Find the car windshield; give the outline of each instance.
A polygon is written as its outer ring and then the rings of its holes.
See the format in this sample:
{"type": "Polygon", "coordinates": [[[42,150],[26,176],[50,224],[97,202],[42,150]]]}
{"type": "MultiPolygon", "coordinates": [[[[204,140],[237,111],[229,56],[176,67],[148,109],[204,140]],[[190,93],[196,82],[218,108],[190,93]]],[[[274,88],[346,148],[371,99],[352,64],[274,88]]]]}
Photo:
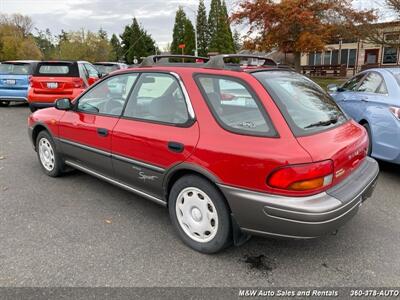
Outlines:
{"type": "Polygon", "coordinates": [[[117,70],[119,69],[118,65],[106,64],[95,64],[96,69],[100,72],[99,73],[107,74],[117,70]]]}
{"type": "Polygon", "coordinates": [[[275,101],[295,135],[299,136],[317,132],[336,126],[345,122],[347,118],[331,97],[320,87],[312,81],[304,76],[292,71],[284,71],[279,70],[273,71],[254,72],[253,74],[263,85],[275,101]]]}
{"type": "Polygon", "coordinates": [[[0,65],[0,74],[20,75],[28,75],[31,73],[31,69],[30,64],[26,63],[27,64],[21,63],[16,64],[12,63],[3,63],[1,64],[0,65]]]}

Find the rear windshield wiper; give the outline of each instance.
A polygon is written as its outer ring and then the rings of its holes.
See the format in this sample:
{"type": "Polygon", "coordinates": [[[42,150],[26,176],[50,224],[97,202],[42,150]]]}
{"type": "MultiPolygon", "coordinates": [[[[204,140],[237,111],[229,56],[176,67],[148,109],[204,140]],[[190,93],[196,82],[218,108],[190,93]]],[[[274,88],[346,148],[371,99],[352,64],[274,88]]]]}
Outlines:
{"type": "Polygon", "coordinates": [[[320,121],[320,122],[313,123],[303,128],[308,128],[324,126],[329,126],[329,125],[337,123],[338,119],[339,118],[332,118],[332,119],[324,121],[320,121]]]}

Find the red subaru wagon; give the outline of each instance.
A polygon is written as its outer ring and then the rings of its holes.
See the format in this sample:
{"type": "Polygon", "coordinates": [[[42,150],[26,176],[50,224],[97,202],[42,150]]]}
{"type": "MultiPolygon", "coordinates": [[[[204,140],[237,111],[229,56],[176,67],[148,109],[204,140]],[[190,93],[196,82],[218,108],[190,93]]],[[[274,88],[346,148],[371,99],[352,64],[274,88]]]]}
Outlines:
{"type": "Polygon", "coordinates": [[[204,64],[176,63],[162,64],[152,57],[144,61],[141,67],[116,72],[102,79],[74,100],[58,99],[55,107],[34,112],[29,118],[29,133],[43,170],[49,176],[58,176],[70,168],[77,169],[133,192],[168,208],[172,223],[184,243],[200,252],[215,253],[234,243],[239,245],[252,235],[295,238],[313,238],[332,232],[354,216],[365,199],[371,196],[379,171],[377,162],[368,156],[368,136],[364,128],[348,118],[328,95],[317,85],[307,78],[293,71],[276,67],[247,68],[235,67],[224,63],[224,56],[217,56],[204,64]]]}

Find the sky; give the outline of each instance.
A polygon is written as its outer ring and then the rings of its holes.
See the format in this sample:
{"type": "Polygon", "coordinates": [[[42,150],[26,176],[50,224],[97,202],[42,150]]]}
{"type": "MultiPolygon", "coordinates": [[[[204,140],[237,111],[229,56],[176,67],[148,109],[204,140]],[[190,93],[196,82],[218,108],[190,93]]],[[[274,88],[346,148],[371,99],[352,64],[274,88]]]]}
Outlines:
{"type": "MultiPolygon", "coordinates": [[[[198,0],[83,0],[0,0],[0,12],[8,14],[17,13],[28,15],[32,18],[35,27],[43,30],[49,28],[53,34],[59,34],[62,29],[66,31],[85,29],[96,31],[101,27],[107,31],[110,35],[113,33],[119,34],[123,32],[125,25],[130,24],[133,17],[136,17],[144,27],[152,36],[156,41],[158,46],[162,49],[172,40],[172,30],[176,11],[179,5],[183,6],[188,16],[193,22],[195,18],[194,14],[197,9],[198,4],[198,0]]],[[[353,0],[353,6],[358,9],[363,9],[374,8],[378,9],[381,19],[386,20],[393,19],[393,15],[388,11],[384,9],[384,0],[353,0]]],[[[226,0],[227,6],[229,11],[234,10],[240,0],[226,0]]],[[[210,0],[204,1],[208,10],[209,8],[210,0]]],[[[239,27],[238,31],[245,31],[245,27],[239,27]]]]}

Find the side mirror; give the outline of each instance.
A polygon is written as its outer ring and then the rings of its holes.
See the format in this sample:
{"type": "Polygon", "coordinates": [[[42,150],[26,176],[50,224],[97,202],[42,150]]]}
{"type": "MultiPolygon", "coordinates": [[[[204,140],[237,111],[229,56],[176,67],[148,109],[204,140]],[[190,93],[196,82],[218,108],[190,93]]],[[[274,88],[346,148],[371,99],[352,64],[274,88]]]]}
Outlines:
{"type": "Polygon", "coordinates": [[[60,98],[62,99],[57,99],[55,102],[55,108],[59,110],[68,110],[72,109],[72,104],[70,100],[71,99],[65,98],[60,98]]]}
{"type": "Polygon", "coordinates": [[[99,74],[98,72],[98,77],[99,79],[104,77],[108,75],[108,73],[100,72],[99,74]]]}
{"type": "Polygon", "coordinates": [[[328,84],[327,87],[327,91],[331,93],[337,92],[338,90],[338,86],[335,84],[328,84]]]}

